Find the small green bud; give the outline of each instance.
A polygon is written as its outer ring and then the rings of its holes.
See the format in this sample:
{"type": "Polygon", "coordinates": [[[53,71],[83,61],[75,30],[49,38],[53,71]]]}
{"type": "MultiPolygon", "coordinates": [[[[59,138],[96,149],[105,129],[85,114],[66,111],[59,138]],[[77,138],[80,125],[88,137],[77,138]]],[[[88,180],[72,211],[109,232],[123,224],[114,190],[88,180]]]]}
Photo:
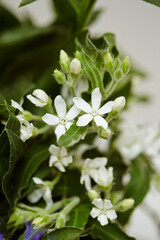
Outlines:
{"type": "Polygon", "coordinates": [[[114,61],[111,55],[107,50],[104,55],[104,60],[105,66],[108,71],[113,71],[114,67],[114,61]]]}
{"type": "Polygon", "coordinates": [[[91,201],[95,199],[96,198],[100,198],[100,196],[98,192],[94,190],[90,190],[88,193],[88,197],[89,197],[91,201]]]}
{"type": "Polygon", "coordinates": [[[128,56],[124,59],[124,60],[122,64],[122,69],[124,74],[125,74],[129,71],[130,67],[130,60],[128,56]]]}
{"type": "Polygon", "coordinates": [[[117,69],[121,67],[121,62],[119,58],[117,58],[115,62],[115,69],[117,69]]]}
{"type": "Polygon", "coordinates": [[[126,103],[125,97],[121,96],[121,97],[116,98],[114,101],[115,104],[112,109],[113,112],[117,112],[118,113],[122,111],[126,103]]]}
{"type": "Polygon", "coordinates": [[[60,214],[56,221],[56,225],[55,223],[56,228],[60,229],[61,228],[64,226],[65,226],[66,219],[64,214],[60,214]]]}
{"type": "Polygon", "coordinates": [[[82,58],[82,53],[80,51],[76,51],[75,53],[75,57],[81,62],[82,58]]]}
{"type": "Polygon", "coordinates": [[[53,75],[56,81],[61,84],[65,84],[64,83],[66,79],[66,78],[63,72],[56,69],[55,71],[54,69],[54,74],[53,75]]]}
{"type": "Polygon", "coordinates": [[[122,212],[126,211],[131,208],[133,207],[134,203],[134,199],[130,198],[129,199],[125,199],[121,201],[118,205],[118,210],[122,212]]]}
{"type": "Polygon", "coordinates": [[[121,69],[119,68],[115,71],[115,75],[117,79],[121,79],[123,74],[121,69]]]}
{"type": "Polygon", "coordinates": [[[40,222],[44,219],[42,217],[38,217],[34,219],[32,223],[35,227],[37,227],[42,223],[40,222]]]}
{"type": "Polygon", "coordinates": [[[112,134],[111,130],[108,128],[106,129],[102,129],[100,135],[102,138],[108,139],[112,134]]]}
{"type": "Polygon", "coordinates": [[[63,71],[67,74],[70,72],[70,61],[68,56],[66,52],[62,50],[60,52],[60,64],[63,71]]]}

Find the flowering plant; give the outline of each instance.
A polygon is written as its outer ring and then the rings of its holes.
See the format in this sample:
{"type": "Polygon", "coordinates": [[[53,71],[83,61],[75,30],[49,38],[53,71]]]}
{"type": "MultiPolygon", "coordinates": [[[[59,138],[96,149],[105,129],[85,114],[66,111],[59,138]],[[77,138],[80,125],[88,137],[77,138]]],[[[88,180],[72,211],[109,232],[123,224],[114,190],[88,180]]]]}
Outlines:
{"type": "MultiPolygon", "coordinates": [[[[84,30],[84,26],[89,25],[95,15],[94,11],[91,16],[91,10],[95,1],[90,0],[80,1],[69,1],[53,0],[57,13],[56,23],[45,29],[39,29],[33,25],[24,26],[33,32],[29,37],[35,48],[37,42],[40,54],[41,44],[44,35],[50,50],[44,48],[45,53],[48,53],[48,60],[33,56],[32,62],[36,57],[38,67],[29,65],[25,51],[21,53],[28,65],[27,71],[25,64],[19,63],[18,67],[24,67],[23,71],[15,74],[13,82],[8,88],[4,87],[4,78],[2,83],[0,111],[2,132],[0,138],[1,149],[0,154],[0,178],[1,190],[0,211],[1,215],[0,236],[10,239],[90,239],[127,240],[136,238],[128,236],[122,227],[127,223],[134,210],[143,200],[149,189],[151,181],[159,182],[159,174],[152,165],[152,159],[160,154],[160,147],[156,143],[160,138],[159,129],[145,128],[137,126],[121,130],[120,123],[122,111],[128,108],[133,98],[134,77],[143,75],[131,66],[129,57],[122,57],[117,48],[114,34],[108,33],[97,39],[91,38],[88,30],[84,30]],[[49,79],[52,71],[53,79],[49,79]],[[59,24],[59,30],[54,26],[59,24]],[[127,175],[130,181],[125,181],[127,175]],[[39,68],[43,63],[43,70],[39,68]],[[51,68],[52,62],[55,68],[51,68]],[[67,24],[68,29],[64,30],[67,24]]],[[[29,44],[26,39],[19,39],[22,45],[29,44]]],[[[34,1],[28,1],[22,0],[21,6],[34,1]]],[[[23,32],[21,27],[17,31],[23,32]]]]}

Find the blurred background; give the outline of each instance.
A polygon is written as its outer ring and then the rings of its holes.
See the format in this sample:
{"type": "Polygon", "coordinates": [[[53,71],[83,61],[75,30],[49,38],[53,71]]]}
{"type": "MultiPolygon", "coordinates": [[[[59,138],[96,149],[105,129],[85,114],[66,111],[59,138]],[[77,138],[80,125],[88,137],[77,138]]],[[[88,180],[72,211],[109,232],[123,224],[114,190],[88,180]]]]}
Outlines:
{"type": "MultiPolygon", "coordinates": [[[[125,121],[128,125],[148,123],[154,125],[158,125],[160,121],[160,62],[159,58],[160,52],[160,8],[142,1],[138,0],[97,0],[96,7],[104,10],[100,17],[90,28],[92,35],[99,36],[106,32],[113,32],[116,36],[118,48],[127,55],[138,65],[140,69],[147,73],[147,77],[138,84],[138,78],[137,81],[137,85],[135,90],[139,95],[142,93],[148,95],[151,101],[147,104],[133,104],[128,111],[123,114],[125,121]]],[[[129,234],[137,238],[137,240],[159,240],[160,232],[159,234],[160,228],[157,223],[155,224],[156,217],[160,224],[160,209],[159,205],[160,201],[160,195],[152,185],[151,189],[141,207],[138,207],[131,218],[130,223],[127,227],[127,230],[129,234]],[[152,213],[150,213],[150,209],[152,209],[152,213]]],[[[44,26],[53,21],[54,17],[50,0],[40,0],[27,6],[18,9],[18,6],[21,0],[1,0],[2,4],[6,5],[11,10],[21,19],[28,16],[39,26],[44,26]]],[[[160,159],[156,159],[154,164],[160,169],[160,159]]]]}

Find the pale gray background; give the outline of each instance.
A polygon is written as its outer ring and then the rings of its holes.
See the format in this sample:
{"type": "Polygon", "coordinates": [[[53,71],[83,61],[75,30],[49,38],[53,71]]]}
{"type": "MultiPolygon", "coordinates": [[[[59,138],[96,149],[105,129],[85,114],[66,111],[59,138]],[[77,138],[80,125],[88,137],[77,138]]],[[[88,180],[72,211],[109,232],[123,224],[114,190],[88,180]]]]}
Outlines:
{"type": "MultiPolygon", "coordinates": [[[[139,0],[98,0],[96,6],[104,8],[104,13],[94,26],[91,27],[92,34],[97,35],[107,32],[112,32],[116,34],[118,46],[121,49],[149,74],[145,82],[144,80],[137,88],[135,92],[142,93],[146,93],[151,96],[152,100],[150,104],[145,106],[144,104],[136,105],[132,106],[129,112],[123,113],[127,123],[131,124],[138,123],[145,123],[158,124],[160,121],[160,45],[160,8],[149,4],[139,0]]],[[[137,238],[137,240],[159,240],[160,236],[158,228],[154,223],[153,219],[149,217],[144,208],[146,203],[150,207],[151,207],[158,216],[160,223],[160,194],[155,189],[153,185],[150,192],[147,196],[144,204],[136,210],[131,219],[130,224],[127,228],[128,233],[137,238]]],[[[17,8],[21,0],[0,0],[18,14],[22,18],[27,15],[30,15],[37,24],[43,26],[53,19],[52,11],[49,0],[40,0],[28,6],[18,9],[17,8]]],[[[156,163],[160,168],[160,159],[158,159],[156,163]]]]}

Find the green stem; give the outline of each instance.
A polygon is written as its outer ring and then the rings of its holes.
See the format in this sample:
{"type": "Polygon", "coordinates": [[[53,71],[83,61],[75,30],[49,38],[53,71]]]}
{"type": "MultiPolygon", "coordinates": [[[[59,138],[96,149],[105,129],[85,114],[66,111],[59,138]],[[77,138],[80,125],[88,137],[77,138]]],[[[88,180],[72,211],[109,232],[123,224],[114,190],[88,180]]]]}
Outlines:
{"type": "Polygon", "coordinates": [[[76,96],[75,89],[76,88],[72,87],[71,88],[72,97],[75,97],[76,96]]]}
{"type": "Polygon", "coordinates": [[[73,197],[71,202],[68,204],[67,205],[61,212],[61,214],[65,215],[69,212],[77,205],[78,205],[78,204],[80,201],[81,200],[77,197],[73,197]]]}
{"type": "Polygon", "coordinates": [[[32,120],[40,120],[41,122],[42,118],[42,117],[34,115],[32,115],[32,120]]]}
{"type": "Polygon", "coordinates": [[[106,99],[109,98],[110,94],[111,95],[115,88],[117,84],[117,80],[116,82],[114,78],[113,78],[107,90],[106,95],[106,99]]]}
{"type": "Polygon", "coordinates": [[[40,134],[42,134],[49,130],[51,127],[51,126],[46,125],[46,126],[40,129],[37,129],[37,135],[40,134]]]}
{"type": "Polygon", "coordinates": [[[56,204],[52,204],[54,205],[49,209],[47,211],[48,214],[50,214],[65,206],[68,202],[70,200],[66,199],[64,199],[60,201],[55,203],[56,204]]]}

